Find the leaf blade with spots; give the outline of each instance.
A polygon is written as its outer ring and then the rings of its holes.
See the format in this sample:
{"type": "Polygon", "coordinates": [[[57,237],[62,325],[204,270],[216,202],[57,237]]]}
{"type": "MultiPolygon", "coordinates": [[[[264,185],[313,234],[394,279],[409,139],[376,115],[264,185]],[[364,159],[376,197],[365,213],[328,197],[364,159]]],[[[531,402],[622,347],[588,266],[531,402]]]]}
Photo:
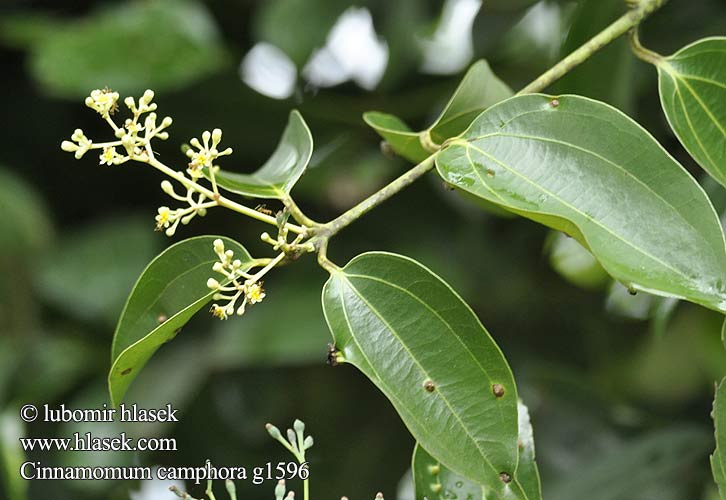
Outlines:
{"type": "Polygon", "coordinates": [[[562,96],[557,99],[543,95],[524,95],[512,98],[487,110],[476,119],[471,127],[436,156],[437,170],[445,181],[513,212],[573,236],[589,250],[609,274],[629,287],[664,296],[683,298],[721,312],[726,311],[726,252],[723,233],[714,209],[701,187],[645,130],[621,112],[605,104],[578,96],[562,96]]]}
{"type": "MultiPolygon", "coordinates": [[[[152,261],[137,280],[119,320],[112,345],[112,364],[108,380],[111,401],[114,406],[119,404],[134,378],[162,344],[174,338],[179,329],[185,325],[194,314],[210,301],[214,293],[207,288],[206,280],[213,275],[212,266],[218,259],[213,249],[213,241],[219,237],[201,236],[184,240],[169,247],[152,261]]],[[[230,239],[220,237],[227,248],[233,251],[236,258],[242,260],[242,268],[253,266],[254,262],[244,247],[230,239]]]]}
{"type": "Polygon", "coordinates": [[[657,62],[661,104],[671,127],[684,147],[701,166],[707,172],[722,185],[726,186],[726,37],[713,37],[700,40],[683,48],[674,54],[657,62]]]}
{"type": "MultiPolygon", "coordinates": [[[[233,193],[255,198],[274,199],[285,199],[295,184],[304,173],[310,160],[313,150],[313,140],[309,128],[298,111],[294,110],[290,114],[287,124],[279,143],[271,156],[260,169],[251,174],[243,174],[220,170],[215,175],[217,185],[221,188],[233,193]]],[[[205,176],[209,179],[209,172],[205,169],[205,176]]]]}
{"type": "Polygon", "coordinates": [[[382,252],[372,252],[357,256],[342,269],[333,271],[323,290],[323,308],[326,320],[344,360],[354,365],[370,378],[389,399],[417,441],[451,470],[508,498],[527,498],[516,479],[504,483],[500,475],[505,472],[512,479],[518,462],[517,443],[518,433],[516,388],[512,374],[502,353],[472,311],[448,285],[422,265],[406,257],[382,252]]]}

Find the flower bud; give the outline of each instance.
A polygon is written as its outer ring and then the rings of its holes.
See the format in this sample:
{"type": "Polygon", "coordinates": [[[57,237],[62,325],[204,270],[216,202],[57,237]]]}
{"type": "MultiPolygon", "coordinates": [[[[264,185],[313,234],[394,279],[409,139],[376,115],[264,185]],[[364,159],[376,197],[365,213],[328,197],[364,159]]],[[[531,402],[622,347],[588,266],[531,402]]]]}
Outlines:
{"type": "Polygon", "coordinates": [[[207,281],[207,287],[213,290],[217,290],[220,288],[220,284],[217,280],[213,278],[209,278],[207,281]]]}
{"type": "Polygon", "coordinates": [[[294,422],[293,426],[294,430],[298,433],[303,433],[305,428],[305,425],[301,420],[297,419],[294,422]]]}
{"type": "Polygon", "coordinates": [[[80,148],[75,143],[68,141],[63,141],[61,145],[61,149],[64,151],[69,152],[74,152],[78,150],[80,148]]]}
{"type": "Polygon", "coordinates": [[[174,191],[173,186],[170,181],[166,180],[165,180],[161,182],[161,190],[168,194],[172,194],[174,191]]]}
{"type": "Polygon", "coordinates": [[[275,439],[280,439],[283,437],[282,436],[278,428],[273,425],[269,423],[267,423],[265,427],[271,437],[275,439]]]}
{"type": "Polygon", "coordinates": [[[222,240],[218,238],[219,239],[215,239],[213,243],[214,249],[216,253],[220,253],[224,252],[224,244],[222,240]]]}

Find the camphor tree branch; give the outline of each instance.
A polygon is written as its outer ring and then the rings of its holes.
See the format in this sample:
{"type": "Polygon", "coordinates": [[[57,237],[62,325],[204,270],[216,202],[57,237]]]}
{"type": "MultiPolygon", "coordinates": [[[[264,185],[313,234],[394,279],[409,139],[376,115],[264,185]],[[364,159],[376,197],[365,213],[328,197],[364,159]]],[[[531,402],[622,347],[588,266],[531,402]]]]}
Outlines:
{"type": "MultiPolygon", "coordinates": [[[[100,164],[119,165],[132,160],[148,164],[179,183],[187,192],[183,194],[176,193],[171,182],[165,180],[161,185],[163,191],[174,199],[189,204],[186,208],[171,209],[165,206],[160,207],[156,216],[157,228],[172,236],[180,224],[186,225],[197,215],[204,216],[208,208],[220,206],[279,228],[277,240],[263,232],[261,239],[277,250],[282,250],[264,271],[293,259],[302,253],[317,252],[320,265],[331,272],[338,268],[327,257],[328,242],[336,234],[362,216],[423,176],[434,167],[438,149],[421,162],[361,202],[327,223],[318,223],[306,216],[289,194],[282,198],[286,213],[299,224],[290,223],[287,216],[276,217],[236,202],[220,194],[215,178],[218,167],[214,163],[218,158],[232,153],[231,147],[221,151],[217,149],[222,133],[219,129],[202,133],[202,141],[193,138],[186,153],[190,160],[186,173],[173,169],[156,158],[151,143],[152,139],[166,140],[169,136],[165,129],[171,125],[173,119],[166,117],[157,126],[153,91],[147,90],[138,102],[129,96],[123,101],[133,115],[120,126],[115,122],[113,116],[118,108],[119,93],[108,90],[94,90],[86,100],[86,105],[97,111],[113,130],[117,141],[94,143],[80,129],[76,130],[69,141],[63,141],[61,148],[80,158],[91,149],[101,149],[100,164]],[[207,172],[211,187],[200,184],[207,172]],[[293,242],[287,243],[288,232],[298,235],[293,242]],[[122,149],[126,154],[119,153],[117,148],[122,149]]],[[[630,30],[636,54],[640,57],[650,56],[640,48],[635,30],[640,23],[664,4],[666,0],[628,0],[629,11],[601,32],[521,90],[519,94],[540,92],[608,44],[630,30]]],[[[250,290],[265,297],[261,289],[250,288],[258,282],[245,275],[246,283],[236,285],[235,292],[249,299],[250,290]]],[[[232,299],[229,307],[218,307],[212,311],[222,319],[226,318],[236,305],[232,299]]]]}

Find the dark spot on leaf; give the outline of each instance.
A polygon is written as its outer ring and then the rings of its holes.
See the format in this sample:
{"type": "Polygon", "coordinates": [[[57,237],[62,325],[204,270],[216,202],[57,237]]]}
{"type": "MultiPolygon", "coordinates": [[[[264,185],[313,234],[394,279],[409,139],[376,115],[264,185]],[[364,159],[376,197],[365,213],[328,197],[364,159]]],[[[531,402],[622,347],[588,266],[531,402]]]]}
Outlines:
{"type": "Polygon", "coordinates": [[[173,335],[176,336],[182,329],[181,327],[174,330],[173,335]]]}
{"type": "Polygon", "coordinates": [[[510,483],[512,479],[510,474],[506,472],[501,472],[499,475],[500,478],[502,482],[503,482],[506,484],[510,483]]]}
{"type": "Polygon", "coordinates": [[[132,370],[132,368],[128,368],[124,370],[121,373],[121,375],[128,375],[132,370]]]}
{"type": "Polygon", "coordinates": [[[428,392],[434,392],[436,388],[436,387],[435,383],[431,380],[425,380],[423,384],[423,388],[428,392]]]}
{"type": "Polygon", "coordinates": [[[559,100],[555,98],[550,101],[550,105],[554,108],[556,108],[560,105],[560,101],[559,100]]]}
{"type": "Polygon", "coordinates": [[[637,290],[631,285],[629,286],[628,287],[628,293],[633,296],[637,294],[637,290]]]}
{"type": "Polygon", "coordinates": [[[492,385],[492,393],[493,393],[495,397],[500,398],[504,396],[505,392],[505,390],[502,384],[496,383],[492,385]]]}
{"type": "Polygon", "coordinates": [[[486,169],[486,172],[485,172],[488,177],[493,178],[495,175],[495,171],[491,169],[486,169]]]}

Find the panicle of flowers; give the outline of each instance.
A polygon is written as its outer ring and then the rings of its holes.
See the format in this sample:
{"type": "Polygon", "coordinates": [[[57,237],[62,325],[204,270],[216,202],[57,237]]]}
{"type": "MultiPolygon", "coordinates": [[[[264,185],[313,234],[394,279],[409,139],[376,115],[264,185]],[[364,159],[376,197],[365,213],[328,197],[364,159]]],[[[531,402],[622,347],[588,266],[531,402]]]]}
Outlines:
{"type": "Polygon", "coordinates": [[[158,125],[155,111],[158,106],[152,102],[155,93],[150,90],[146,90],[137,103],[133,97],[128,97],[123,101],[131,112],[132,117],[126,119],[122,125],[118,125],[113,117],[118,109],[119,94],[109,89],[95,89],[85,100],[86,105],[97,112],[107,122],[114,132],[115,141],[95,143],[86,137],[81,129],[76,129],[70,141],[63,141],[61,147],[64,151],[73,152],[78,160],[90,149],[102,149],[98,162],[102,165],[117,165],[133,160],[144,162],[148,162],[153,153],[150,144],[151,139],[156,138],[163,140],[168,139],[168,132],[164,130],[172,124],[172,117],[164,117],[158,125]]]}
{"type": "Polygon", "coordinates": [[[186,155],[190,160],[187,171],[193,180],[203,177],[203,169],[206,168],[210,170],[210,178],[215,173],[214,168],[219,169],[212,164],[218,157],[232,154],[233,150],[229,147],[220,152],[218,146],[221,141],[222,136],[222,132],[219,128],[215,128],[212,132],[207,131],[203,131],[201,143],[198,138],[193,138],[189,141],[191,146],[186,151],[186,155]]]}
{"type": "Polygon", "coordinates": [[[210,310],[213,316],[223,320],[234,314],[240,315],[244,314],[247,305],[259,303],[265,298],[266,294],[259,279],[273,266],[269,265],[253,276],[246,272],[249,268],[249,263],[244,263],[238,259],[234,259],[234,251],[225,249],[224,242],[220,239],[216,239],[213,243],[214,250],[220,260],[214,263],[212,270],[222,275],[224,284],[214,278],[208,278],[207,287],[216,292],[212,299],[216,301],[228,301],[223,305],[214,303],[210,310]]]}

